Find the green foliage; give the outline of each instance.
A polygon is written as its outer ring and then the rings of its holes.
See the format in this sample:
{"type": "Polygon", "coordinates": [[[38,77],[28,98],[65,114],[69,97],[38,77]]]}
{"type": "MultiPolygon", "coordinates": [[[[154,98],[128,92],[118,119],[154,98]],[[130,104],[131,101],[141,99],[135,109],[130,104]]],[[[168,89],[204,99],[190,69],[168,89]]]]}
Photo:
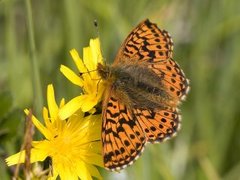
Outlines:
{"type": "Polygon", "coordinates": [[[169,31],[175,44],[174,57],[184,70],[186,75],[191,80],[191,90],[186,102],[181,107],[183,117],[181,130],[176,138],[162,144],[148,145],[144,153],[136,163],[125,171],[118,174],[102,171],[106,179],[122,178],[123,179],[224,179],[228,180],[240,178],[240,143],[239,139],[240,133],[240,112],[239,108],[240,96],[238,89],[240,85],[240,63],[239,59],[240,25],[239,0],[204,0],[200,1],[180,0],[152,0],[86,1],[80,0],[58,1],[37,0],[31,1],[32,20],[33,24],[29,27],[29,15],[25,1],[3,0],[0,4],[0,25],[1,29],[0,38],[0,152],[1,156],[0,167],[0,174],[5,175],[5,179],[9,178],[10,172],[4,162],[4,158],[13,153],[19,151],[21,145],[16,141],[23,138],[23,131],[19,131],[24,125],[22,109],[32,107],[37,112],[42,111],[36,106],[37,96],[35,73],[32,63],[32,57],[35,56],[37,60],[37,68],[40,73],[40,89],[43,93],[43,97],[39,97],[45,102],[47,84],[54,83],[58,99],[65,96],[67,100],[77,95],[79,90],[66,80],[59,72],[60,63],[73,67],[69,53],[69,49],[76,48],[82,54],[82,48],[88,44],[89,39],[100,35],[103,53],[108,63],[112,62],[121,43],[135,25],[145,18],[149,18],[154,22],[158,23],[160,27],[169,31]],[[29,31],[33,32],[35,43],[35,51],[31,50],[29,39],[29,31]],[[94,19],[98,19],[99,30],[93,26],[94,19]]]}

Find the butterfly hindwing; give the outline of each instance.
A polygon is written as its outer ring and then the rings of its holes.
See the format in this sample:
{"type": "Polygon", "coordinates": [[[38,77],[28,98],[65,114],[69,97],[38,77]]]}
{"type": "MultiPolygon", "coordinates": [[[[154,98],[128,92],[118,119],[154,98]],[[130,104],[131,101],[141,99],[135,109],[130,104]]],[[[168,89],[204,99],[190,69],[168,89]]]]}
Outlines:
{"type": "Polygon", "coordinates": [[[152,70],[155,74],[157,74],[162,81],[164,85],[168,91],[169,94],[174,97],[178,100],[183,100],[188,92],[189,90],[189,80],[186,78],[184,73],[176,62],[172,59],[169,59],[167,60],[155,63],[149,63],[147,67],[152,70]]]}
{"type": "Polygon", "coordinates": [[[176,109],[172,108],[168,107],[170,108],[163,110],[135,109],[134,108],[133,113],[136,119],[142,128],[144,132],[148,142],[154,143],[157,142],[161,142],[175,135],[176,133],[180,128],[180,116],[176,109]]]}
{"type": "Polygon", "coordinates": [[[118,101],[116,97],[110,96],[106,105],[106,107],[103,111],[103,122],[102,137],[104,160],[104,165],[107,169],[114,170],[119,170],[126,167],[126,166],[131,164],[135,160],[139,157],[144,148],[146,140],[143,132],[139,124],[135,120],[131,113],[126,107],[126,106],[122,104],[118,101]]]}

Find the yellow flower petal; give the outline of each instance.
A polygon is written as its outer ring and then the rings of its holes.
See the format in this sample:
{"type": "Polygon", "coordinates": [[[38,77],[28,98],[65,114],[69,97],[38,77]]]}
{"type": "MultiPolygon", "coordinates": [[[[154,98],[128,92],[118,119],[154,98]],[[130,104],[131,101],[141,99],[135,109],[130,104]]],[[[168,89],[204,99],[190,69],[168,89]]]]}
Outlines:
{"type": "Polygon", "coordinates": [[[101,51],[100,43],[99,38],[95,38],[97,39],[91,39],[90,42],[90,46],[92,53],[93,62],[95,63],[95,67],[98,63],[103,63],[103,59],[101,51]]]}
{"type": "MultiPolygon", "coordinates": [[[[69,179],[74,180],[78,180],[78,176],[77,173],[74,173],[74,168],[72,172],[71,170],[69,167],[65,167],[64,164],[54,162],[54,160],[52,160],[53,162],[53,164],[55,164],[54,170],[55,170],[57,174],[59,174],[61,180],[67,180],[69,179]]],[[[75,172],[77,172],[76,170],[75,172]]]]}
{"type": "MultiPolygon", "coordinates": [[[[47,128],[46,128],[38,121],[36,117],[32,115],[32,121],[33,123],[40,132],[46,137],[47,137],[51,136],[47,128]]],[[[24,111],[26,115],[29,115],[29,110],[25,109],[24,111]]]]}
{"type": "MultiPolygon", "coordinates": [[[[103,166],[101,152],[101,126],[100,115],[91,115],[93,114],[87,115],[78,108],[91,96],[85,95],[80,96],[65,105],[63,100],[60,106],[63,110],[62,112],[64,116],[69,116],[68,120],[61,120],[57,114],[60,112],[59,107],[55,101],[54,90],[51,84],[48,88],[48,105],[51,110],[50,117],[47,108],[43,108],[43,115],[46,127],[34,116],[32,116],[33,123],[45,137],[45,139],[41,141],[33,141],[31,151],[31,162],[42,161],[47,157],[52,158],[53,176],[48,179],[53,179],[59,177],[62,179],[92,179],[92,176],[101,178],[98,170],[92,165],[103,166]],[[72,111],[70,116],[65,112],[63,112],[68,110],[72,111]],[[64,109],[68,104],[68,108],[64,110],[64,109]]],[[[23,163],[25,159],[25,151],[22,151],[6,159],[7,165],[13,165],[19,163],[23,163]]],[[[25,110],[25,114],[29,115],[29,111],[25,110]]]]}
{"type": "Polygon", "coordinates": [[[20,152],[10,156],[5,160],[8,166],[11,166],[16,164],[23,163],[25,159],[25,152],[23,151],[20,152]]]}
{"type": "Polygon", "coordinates": [[[55,96],[54,92],[53,85],[49,84],[51,85],[48,85],[47,90],[47,95],[48,103],[49,113],[52,120],[56,119],[56,118],[58,114],[58,106],[55,100],[55,96]]]}
{"type": "Polygon", "coordinates": [[[102,179],[103,179],[101,175],[96,167],[90,164],[86,164],[86,166],[91,175],[101,180],[102,179]]]}
{"type": "MultiPolygon", "coordinates": [[[[7,165],[10,166],[21,163],[24,163],[25,161],[25,151],[21,151],[21,152],[15,154],[11,156],[6,159],[7,165]]],[[[45,152],[40,149],[33,149],[32,147],[31,151],[31,155],[30,159],[31,163],[39,161],[41,161],[45,160],[48,155],[47,152],[45,152]]]]}
{"type": "Polygon", "coordinates": [[[70,52],[71,55],[77,67],[80,72],[87,72],[87,70],[83,62],[79,56],[78,52],[74,49],[73,48],[70,52]]]}
{"type": "Polygon", "coordinates": [[[93,153],[86,152],[86,153],[85,155],[82,151],[81,156],[81,157],[86,163],[96,165],[102,167],[103,165],[103,159],[102,155],[97,154],[93,153]]]}
{"type": "Polygon", "coordinates": [[[98,63],[102,63],[102,57],[100,47],[100,43],[98,38],[96,39],[91,39],[90,42],[90,46],[83,49],[83,61],[85,65],[89,71],[96,70],[97,65],[98,63]]]}
{"type": "Polygon", "coordinates": [[[60,119],[64,119],[63,120],[67,118],[73,114],[78,110],[81,108],[82,111],[85,112],[92,110],[92,109],[97,103],[98,98],[92,98],[91,96],[87,95],[81,95],[76,97],[71,100],[61,108],[58,115],[59,115],[60,119]]]}
{"type": "Polygon", "coordinates": [[[97,104],[98,100],[97,98],[87,97],[85,102],[86,102],[88,103],[83,103],[81,106],[82,111],[84,112],[88,112],[89,111],[97,104]]]}
{"type": "Polygon", "coordinates": [[[80,95],[82,96],[78,96],[74,98],[62,107],[59,111],[59,115],[60,119],[64,120],[65,119],[69,117],[73,114],[79,109],[80,109],[80,108],[84,102],[85,98],[86,100],[86,95],[80,95]]]}
{"type": "Polygon", "coordinates": [[[90,47],[86,47],[84,48],[83,49],[83,57],[84,63],[87,68],[89,71],[93,70],[94,66],[93,65],[93,61],[90,47]]]}
{"type": "MultiPolygon", "coordinates": [[[[83,62],[75,49],[71,50],[71,55],[79,71],[83,73],[81,77],[65,66],[61,66],[60,71],[73,83],[83,88],[83,94],[74,98],[65,105],[64,100],[61,101],[60,106],[57,105],[55,98],[54,89],[52,85],[48,85],[47,95],[48,109],[44,108],[43,113],[45,127],[36,117],[32,116],[33,123],[45,137],[45,141],[32,141],[31,158],[31,162],[39,161],[43,161],[47,156],[51,157],[53,165],[53,177],[49,178],[55,178],[58,176],[62,179],[92,179],[92,175],[98,178],[102,178],[97,169],[92,165],[103,166],[101,151],[101,126],[100,115],[90,115],[96,111],[94,106],[101,101],[102,95],[104,91],[104,86],[97,72],[97,64],[102,62],[99,39],[90,40],[90,46],[84,49],[83,62]],[[85,117],[84,112],[90,112],[89,116],[85,117]]],[[[11,156],[6,159],[9,165],[24,162],[25,151],[11,156]]],[[[25,113],[28,115],[29,111],[25,109],[25,113]]]]}
{"type": "MultiPolygon", "coordinates": [[[[43,118],[47,129],[48,128],[50,127],[52,122],[50,120],[48,116],[49,115],[48,112],[47,108],[45,106],[43,109],[43,118]]],[[[48,139],[51,137],[49,136],[44,136],[48,139]]]]}
{"type": "Polygon", "coordinates": [[[61,70],[64,74],[72,83],[77,84],[81,81],[81,88],[84,98],[82,98],[83,102],[78,101],[79,97],[75,97],[70,101],[70,105],[64,106],[60,111],[60,118],[65,119],[72,115],[76,110],[80,109],[84,112],[89,112],[102,100],[102,96],[105,90],[106,86],[99,75],[97,71],[97,67],[98,63],[103,63],[103,60],[100,47],[100,43],[98,38],[94,39],[91,39],[89,47],[85,47],[83,50],[83,62],[79,56],[79,55],[75,49],[70,51],[72,57],[76,65],[80,72],[82,72],[81,77],[76,76],[71,70],[64,66],[61,67],[61,70]]]}
{"type": "Polygon", "coordinates": [[[67,67],[63,65],[61,65],[60,70],[68,80],[69,80],[74,84],[81,87],[83,86],[83,83],[80,77],[73,72],[72,70],[67,67]]]}
{"type": "Polygon", "coordinates": [[[64,106],[65,104],[65,100],[66,99],[62,98],[60,104],[59,108],[60,106],[60,108],[64,106]]]}
{"type": "Polygon", "coordinates": [[[77,175],[80,177],[80,179],[87,180],[91,180],[91,178],[92,180],[91,175],[88,170],[85,163],[80,161],[78,164],[77,168],[76,166],[78,172],[82,172],[77,175]]]}
{"type": "MultiPolygon", "coordinates": [[[[89,148],[91,151],[92,152],[96,153],[97,154],[102,154],[102,144],[97,141],[97,140],[96,138],[95,142],[92,142],[86,145],[84,148],[85,149],[89,148]]],[[[100,135],[99,140],[101,137],[100,135]]],[[[95,130],[98,131],[98,130],[99,129],[95,130]]],[[[101,128],[100,129],[101,131],[101,128]]]]}

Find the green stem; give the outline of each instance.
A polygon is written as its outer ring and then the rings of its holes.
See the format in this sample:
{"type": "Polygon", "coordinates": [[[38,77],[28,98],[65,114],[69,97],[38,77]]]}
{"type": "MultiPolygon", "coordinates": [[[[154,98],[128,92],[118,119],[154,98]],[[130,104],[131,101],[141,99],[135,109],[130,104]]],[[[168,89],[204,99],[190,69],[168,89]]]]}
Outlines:
{"type": "Polygon", "coordinates": [[[32,80],[34,100],[33,109],[34,109],[36,114],[39,115],[41,111],[43,105],[42,94],[41,83],[40,78],[39,67],[36,54],[35,42],[34,35],[33,21],[32,16],[32,12],[31,1],[29,0],[25,0],[27,15],[27,20],[28,36],[30,52],[30,58],[32,62],[33,76],[32,80]]]}

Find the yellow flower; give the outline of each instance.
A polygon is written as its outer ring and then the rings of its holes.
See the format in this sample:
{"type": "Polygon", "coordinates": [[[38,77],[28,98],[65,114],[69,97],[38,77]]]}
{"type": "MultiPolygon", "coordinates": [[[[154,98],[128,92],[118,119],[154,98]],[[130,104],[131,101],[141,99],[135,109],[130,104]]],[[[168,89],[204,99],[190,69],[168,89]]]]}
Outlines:
{"type": "MultiPolygon", "coordinates": [[[[49,177],[54,180],[58,176],[62,179],[92,179],[92,176],[96,177],[100,179],[102,178],[95,165],[103,167],[101,152],[101,143],[100,138],[101,126],[100,115],[92,115],[84,116],[84,113],[80,110],[75,113],[66,120],[60,120],[58,116],[59,108],[55,100],[53,85],[49,85],[47,93],[48,106],[49,110],[44,107],[43,112],[45,127],[36,117],[32,116],[32,120],[37,129],[44,135],[45,139],[40,141],[33,141],[31,152],[31,162],[43,161],[48,157],[50,157],[52,161],[53,171],[53,177],[49,177]]],[[[7,158],[6,161],[9,166],[19,163],[23,163],[25,159],[25,151],[22,151],[7,158]]],[[[61,108],[64,104],[64,99],[59,103],[61,108]]],[[[28,116],[29,111],[25,109],[25,112],[28,116]]]]}
{"type": "Polygon", "coordinates": [[[91,111],[96,104],[100,102],[104,91],[104,84],[101,80],[101,78],[98,74],[96,70],[97,70],[97,64],[99,63],[103,64],[102,56],[100,48],[100,43],[98,38],[96,39],[90,39],[90,46],[83,49],[83,61],[79,56],[78,52],[74,49],[70,51],[70,53],[79,72],[77,74],[67,67],[63,65],[61,65],[60,71],[74,84],[81,87],[83,93],[69,101],[65,106],[60,109],[59,116],[61,119],[65,119],[72,115],[75,112],[80,109],[84,112],[91,111]]]}

